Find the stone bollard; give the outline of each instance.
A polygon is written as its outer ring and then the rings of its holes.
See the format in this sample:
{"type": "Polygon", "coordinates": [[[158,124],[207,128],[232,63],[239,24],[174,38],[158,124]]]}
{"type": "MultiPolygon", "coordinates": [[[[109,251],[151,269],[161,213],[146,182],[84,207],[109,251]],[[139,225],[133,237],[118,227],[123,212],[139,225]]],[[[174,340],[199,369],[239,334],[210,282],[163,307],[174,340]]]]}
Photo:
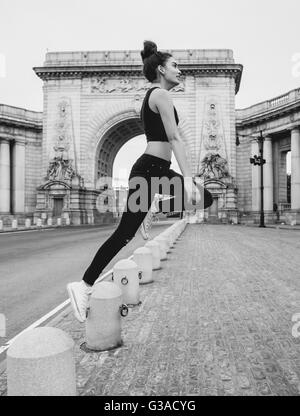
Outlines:
{"type": "Polygon", "coordinates": [[[3,230],[3,220],[0,220],[0,230],[3,230]]]}
{"type": "Polygon", "coordinates": [[[18,223],[17,219],[13,219],[12,222],[12,227],[11,225],[12,229],[17,229],[18,227],[18,223]]]}
{"type": "Polygon", "coordinates": [[[160,236],[158,236],[154,238],[154,241],[158,242],[160,246],[160,260],[163,261],[167,259],[167,246],[165,238],[160,236]]]}
{"type": "Polygon", "coordinates": [[[173,248],[174,246],[176,241],[175,228],[176,227],[172,227],[169,232],[170,236],[170,242],[171,240],[170,247],[173,248]]]}
{"type": "Polygon", "coordinates": [[[124,303],[130,307],[136,306],[140,304],[139,293],[139,281],[138,268],[137,264],[133,261],[128,259],[118,261],[113,268],[113,280],[119,287],[122,290],[124,303]]]}
{"type": "Polygon", "coordinates": [[[30,228],[31,226],[31,219],[27,218],[25,221],[25,226],[26,228],[30,228]]]}
{"type": "Polygon", "coordinates": [[[37,227],[42,227],[42,219],[40,218],[38,218],[36,223],[37,227]]]}
{"type": "Polygon", "coordinates": [[[150,249],[150,248],[145,247],[141,247],[141,248],[136,249],[133,254],[133,258],[132,260],[137,264],[139,272],[141,273],[141,278],[139,283],[142,284],[153,282],[152,271],[153,264],[152,257],[152,253],[150,249]]]}
{"type": "Polygon", "coordinates": [[[57,218],[57,226],[61,226],[62,224],[62,220],[59,216],[59,218],[57,218]]]}
{"type": "Polygon", "coordinates": [[[66,225],[70,225],[70,218],[68,217],[66,217],[65,222],[66,225]]]}
{"type": "Polygon", "coordinates": [[[151,240],[145,244],[145,247],[150,249],[151,250],[152,258],[152,266],[153,270],[157,270],[161,269],[161,265],[160,258],[161,258],[160,253],[160,247],[159,243],[153,240],[151,240]]]}
{"type": "Polygon", "coordinates": [[[52,218],[48,218],[47,220],[47,224],[48,226],[52,226],[53,223],[52,218]]]}
{"type": "Polygon", "coordinates": [[[86,334],[86,346],[89,350],[98,351],[108,350],[122,345],[121,332],[121,316],[126,316],[128,312],[127,305],[123,304],[122,297],[122,291],[114,282],[99,282],[93,286],[93,289],[90,298],[87,318],[85,322],[86,334]]]}
{"type": "Polygon", "coordinates": [[[160,238],[161,237],[165,238],[167,251],[168,254],[171,250],[171,238],[170,234],[167,230],[163,232],[160,234],[160,238]]]}
{"type": "Polygon", "coordinates": [[[76,396],[76,386],[75,363],[73,351],[74,349],[74,341],[63,331],[57,328],[49,327],[39,327],[34,329],[26,331],[15,340],[9,348],[7,352],[7,374],[8,396],[76,396]]]}

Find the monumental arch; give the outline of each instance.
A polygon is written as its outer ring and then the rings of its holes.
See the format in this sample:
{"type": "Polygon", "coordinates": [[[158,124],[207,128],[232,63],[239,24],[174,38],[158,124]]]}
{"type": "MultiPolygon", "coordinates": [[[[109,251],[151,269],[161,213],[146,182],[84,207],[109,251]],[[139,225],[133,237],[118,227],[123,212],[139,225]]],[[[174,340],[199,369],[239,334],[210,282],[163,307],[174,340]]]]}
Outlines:
{"type": "MultiPolygon", "coordinates": [[[[41,159],[41,181],[37,193],[36,215],[59,216],[63,214],[69,215],[73,224],[85,222],[101,222],[105,214],[99,212],[97,205],[99,198],[104,189],[101,178],[112,176],[113,163],[118,151],[127,141],[143,132],[140,117],[140,110],[145,93],[151,85],[142,74],[142,63],[139,51],[100,51],[98,52],[69,52],[47,53],[43,67],[34,68],[35,72],[43,81],[44,102],[42,152],[41,159]]],[[[193,174],[201,176],[214,198],[213,206],[204,214],[208,218],[217,216],[226,220],[237,221],[236,138],[235,115],[235,95],[238,91],[243,67],[235,63],[232,50],[170,50],[180,66],[183,76],[181,84],[170,91],[179,115],[179,129],[186,146],[187,153],[193,174]]]]}
{"type": "MultiPolygon", "coordinates": [[[[32,219],[65,216],[70,216],[71,223],[78,223],[111,221],[112,217],[105,197],[100,214],[97,204],[103,195],[104,186],[99,179],[111,176],[114,159],[118,151],[126,141],[141,133],[140,110],[143,98],[149,86],[142,74],[142,66],[139,51],[114,51],[110,52],[72,52],[47,54],[44,66],[34,69],[43,81],[44,109],[42,113],[0,104],[0,219],[9,227],[13,218],[17,218],[21,226],[27,217],[32,219]]],[[[171,51],[178,61],[183,74],[182,83],[171,92],[180,117],[179,129],[185,143],[193,174],[201,176],[214,198],[214,204],[204,213],[208,221],[231,222],[236,220],[240,223],[259,222],[260,208],[260,167],[249,164],[249,158],[258,153],[258,144],[256,140],[262,130],[264,138],[264,206],[266,222],[284,221],[289,224],[300,223],[300,88],[243,109],[235,109],[235,95],[239,89],[242,67],[234,63],[232,50],[176,50],[171,51]],[[286,170],[287,154],[291,155],[291,167],[290,188],[286,170]]]]}

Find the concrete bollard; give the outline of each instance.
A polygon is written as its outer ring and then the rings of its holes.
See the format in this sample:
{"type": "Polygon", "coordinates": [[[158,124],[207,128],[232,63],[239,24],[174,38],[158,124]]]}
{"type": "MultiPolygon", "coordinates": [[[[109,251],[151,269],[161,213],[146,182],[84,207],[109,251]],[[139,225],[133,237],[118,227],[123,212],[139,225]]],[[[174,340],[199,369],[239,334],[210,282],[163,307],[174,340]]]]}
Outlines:
{"type": "Polygon", "coordinates": [[[163,261],[167,259],[167,251],[166,242],[165,238],[158,236],[154,238],[154,241],[158,242],[160,246],[160,260],[163,261]]]}
{"type": "Polygon", "coordinates": [[[141,278],[139,283],[142,284],[153,282],[152,271],[153,264],[152,257],[152,253],[150,249],[146,247],[140,247],[134,251],[132,260],[137,264],[139,272],[141,272],[141,278]]]}
{"type": "Polygon", "coordinates": [[[0,220],[0,230],[3,230],[3,220],[0,220]]]}
{"type": "Polygon", "coordinates": [[[12,229],[17,229],[18,227],[18,223],[17,219],[13,219],[12,222],[12,227],[11,225],[12,229]]]}
{"type": "Polygon", "coordinates": [[[123,295],[123,299],[124,303],[130,307],[132,307],[140,304],[139,294],[139,281],[138,268],[137,264],[133,261],[128,259],[118,261],[113,268],[113,279],[114,281],[122,291],[123,295]]]}
{"type": "Polygon", "coordinates": [[[160,251],[160,247],[159,243],[153,240],[151,240],[145,244],[145,247],[150,249],[151,250],[152,258],[152,266],[153,270],[158,270],[161,268],[161,264],[160,259],[161,258],[160,251]]]}
{"type": "Polygon", "coordinates": [[[176,231],[175,227],[173,227],[170,229],[171,243],[171,247],[174,247],[176,242],[176,231]]]}
{"type": "Polygon", "coordinates": [[[52,226],[53,222],[52,218],[48,218],[47,220],[47,224],[48,226],[52,226]]]}
{"type": "Polygon", "coordinates": [[[30,228],[31,226],[31,219],[27,218],[25,221],[25,226],[26,228],[30,228]]]}
{"type": "Polygon", "coordinates": [[[172,241],[170,232],[168,232],[168,230],[165,231],[160,234],[161,237],[165,238],[166,242],[167,249],[167,253],[169,253],[171,250],[171,245],[172,241]]]}
{"type": "Polygon", "coordinates": [[[70,218],[68,217],[66,217],[65,222],[66,225],[70,225],[70,218]]]}
{"type": "Polygon", "coordinates": [[[121,332],[121,316],[126,316],[128,312],[127,305],[124,305],[122,299],[123,298],[122,291],[114,282],[98,282],[93,288],[90,298],[87,318],[85,322],[86,334],[86,347],[91,350],[98,351],[108,350],[122,345],[121,332]]]}
{"type": "Polygon", "coordinates": [[[42,227],[42,219],[40,218],[38,218],[36,223],[37,227],[42,227]]]}
{"type": "Polygon", "coordinates": [[[75,363],[73,351],[74,349],[74,341],[63,331],[57,328],[49,327],[39,327],[34,329],[26,331],[15,340],[9,348],[7,352],[7,374],[8,396],[76,396],[76,384],[75,363]]]}
{"type": "Polygon", "coordinates": [[[57,226],[61,226],[62,224],[62,220],[59,216],[59,218],[57,218],[57,226]]]}

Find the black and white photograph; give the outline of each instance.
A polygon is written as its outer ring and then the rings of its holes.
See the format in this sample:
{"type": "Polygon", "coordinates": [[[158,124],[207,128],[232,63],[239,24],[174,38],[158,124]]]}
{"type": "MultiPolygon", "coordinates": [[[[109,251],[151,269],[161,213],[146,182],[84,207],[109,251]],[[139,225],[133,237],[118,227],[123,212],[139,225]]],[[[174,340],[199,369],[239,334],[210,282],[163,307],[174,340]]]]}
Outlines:
{"type": "Polygon", "coordinates": [[[19,396],[97,397],[100,411],[146,414],[160,412],[199,413],[207,397],[265,397],[300,396],[300,0],[184,0],[115,0],[111,2],[100,0],[0,0],[0,399],[19,396]]]}

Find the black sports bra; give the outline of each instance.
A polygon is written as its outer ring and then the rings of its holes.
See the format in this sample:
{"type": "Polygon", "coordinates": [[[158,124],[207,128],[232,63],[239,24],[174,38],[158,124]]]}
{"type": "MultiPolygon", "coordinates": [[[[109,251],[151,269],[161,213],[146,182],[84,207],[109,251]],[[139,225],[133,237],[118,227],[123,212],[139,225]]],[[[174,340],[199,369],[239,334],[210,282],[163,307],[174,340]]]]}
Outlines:
{"type": "MultiPolygon", "coordinates": [[[[147,92],[145,96],[141,110],[141,114],[140,115],[143,126],[146,136],[147,142],[152,141],[158,141],[167,142],[169,141],[167,136],[165,130],[160,114],[154,112],[150,109],[148,101],[149,101],[149,97],[151,93],[154,89],[160,87],[151,87],[147,92]]],[[[175,119],[178,126],[179,121],[178,114],[174,105],[174,111],[175,119]]]]}

